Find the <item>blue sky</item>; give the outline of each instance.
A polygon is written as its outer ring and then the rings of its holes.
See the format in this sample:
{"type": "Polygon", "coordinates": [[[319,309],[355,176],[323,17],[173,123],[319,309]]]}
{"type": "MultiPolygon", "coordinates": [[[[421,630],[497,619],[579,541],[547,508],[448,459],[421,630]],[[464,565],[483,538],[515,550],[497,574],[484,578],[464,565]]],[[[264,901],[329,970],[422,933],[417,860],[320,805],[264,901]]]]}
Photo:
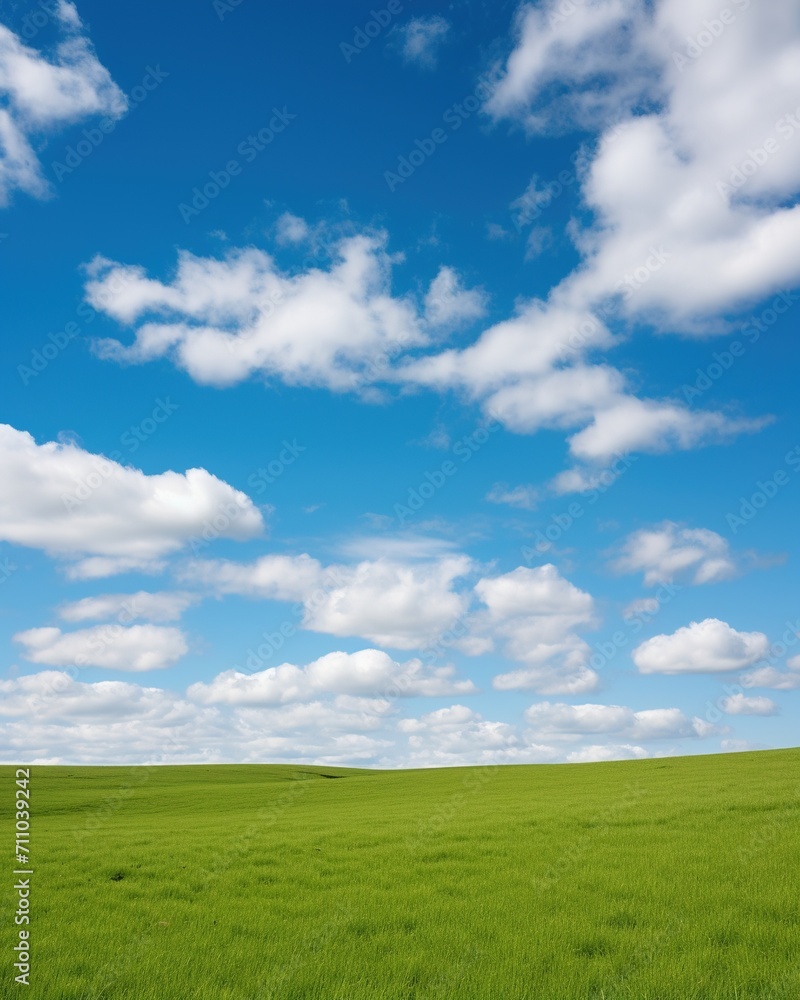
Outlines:
{"type": "Polygon", "coordinates": [[[3,645],[2,760],[65,762],[315,761],[381,767],[610,759],[795,745],[800,656],[796,521],[800,455],[794,331],[800,295],[800,109],[797,102],[800,13],[734,2],[480,4],[260,5],[253,1],[133,6],[0,1],[0,314],[4,322],[0,464],[0,641],[3,645]]]}

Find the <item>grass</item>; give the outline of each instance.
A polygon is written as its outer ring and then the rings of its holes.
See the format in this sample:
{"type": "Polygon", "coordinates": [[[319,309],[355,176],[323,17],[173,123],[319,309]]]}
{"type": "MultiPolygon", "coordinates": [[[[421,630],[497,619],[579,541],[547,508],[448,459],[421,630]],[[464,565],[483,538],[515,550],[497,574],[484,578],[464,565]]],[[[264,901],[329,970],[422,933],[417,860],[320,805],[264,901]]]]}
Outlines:
{"type": "MultiPolygon", "coordinates": [[[[796,1000],[800,995],[800,834],[800,749],[612,763],[380,772],[303,766],[32,767],[33,972],[29,989],[12,982],[12,876],[3,878],[3,962],[0,995],[50,1000],[405,1000],[417,998],[473,1000],[796,1000]]],[[[1,767],[3,844],[12,839],[13,768],[1,767]]]]}

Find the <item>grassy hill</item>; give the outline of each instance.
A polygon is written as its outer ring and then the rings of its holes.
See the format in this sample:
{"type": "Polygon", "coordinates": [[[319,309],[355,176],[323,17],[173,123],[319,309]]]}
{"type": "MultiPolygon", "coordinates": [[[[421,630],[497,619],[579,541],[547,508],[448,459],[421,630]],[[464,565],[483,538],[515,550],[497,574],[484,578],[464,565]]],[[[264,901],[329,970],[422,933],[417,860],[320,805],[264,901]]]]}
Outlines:
{"type": "MultiPolygon", "coordinates": [[[[425,998],[500,1000],[796,1000],[800,993],[800,749],[612,763],[379,772],[306,766],[32,767],[31,780],[33,895],[31,987],[16,986],[11,968],[13,875],[3,877],[3,965],[0,995],[46,1000],[402,1000],[425,998]]],[[[12,871],[14,768],[0,767],[0,823],[8,872],[12,871]]]]}

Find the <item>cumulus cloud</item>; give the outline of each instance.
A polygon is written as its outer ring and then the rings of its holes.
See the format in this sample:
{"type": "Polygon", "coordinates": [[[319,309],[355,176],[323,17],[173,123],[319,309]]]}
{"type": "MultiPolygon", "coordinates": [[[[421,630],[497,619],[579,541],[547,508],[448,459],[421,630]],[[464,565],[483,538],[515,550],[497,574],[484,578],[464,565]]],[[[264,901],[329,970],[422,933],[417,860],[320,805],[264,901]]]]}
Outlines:
{"type": "Polygon", "coordinates": [[[201,385],[230,386],[257,374],[266,379],[277,378],[291,385],[324,386],[335,391],[352,390],[374,380],[398,351],[426,343],[416,306],[410,299],[392,297],[390,287],[392,260],[385,248],[384,234],[348,237],[333,248],[334,259],[328,271],[315,268],[293,275],[282,272],[269,254],[254,248],[232,251],[223,259],[201,258],[181,251],[173,280],[167,284],[147,276],[144,269],[97,258],[90,267],[85,296],[94,307],[122,323],[136,326],[133,345],[127,346],[116,340],[102,340],[95,345],[101,356],[122,362],[139,363],[167,356],[201,385]]]}
{"type": "Polygon", "coordinates": [[[762,687],[777,690],[795,690],[800,689],[800,655],[789,659],[786,664],[787,670],[783,671],[771,665],[761,666],[743,676],[742,683],[748,687],[762,687]]]}
{"type": "Polygon", "coordinates": [[[154,625],[135,625],[128,627],[117,624],[107,624],[66,633],[55,627],[33,628],[13,635],[14,641],[24,646],[23,656],[30,662],[52,666],[101,667],[116,670],[139,672],[170,667],[188,651],[185,634],[177,628],[154,625]]]}
{"type": "Polygon", "coordinates": [[[588,747],[576,746],[592,731],[621,739],[621,732],[638,731],[644,738],[682,734],[693,740],[698,734],[676,710],[667,710],[657,719],[638,712],[633,723],[627,715],[618,718],[619,734],[604,720],[590,724],[581,705],[581,726],[554,717],[569,706],[553,706],[552,723],[545,742],[530,727],[523,733],[515,723],[491,720],[460,703],[422,713],[419,717],[398,717],[397,696],[438,697],[445,691],[470,694],[470,682],[457,680],[450,671],[425,669],[415,659],[402,664],[373,649],[353,654],[337,652],[299,668],[288,664],[250,676],[227,670],[209,682],[193,684],[186,694],[122,681],[77,682],[67,671],[50,670],[0,681],[0,756],[5,761],[46,760],[52,763],[124,764],[276,761],[392,767],[421,767],[625,758],[648,755],[624,742],[588,747]],[[559,729],[576,728],[573,738],[559,729]]]}
{"type": "Polygon", "coordinates": [[[531,434],[543,429],[570,430],[569,447],[574,458],[591,465],[601,463],[632,451],[657,453],[675,449],[689,449],[763,427],[762,420],[737,419],[714,411],[691,410],[681,402],[638,398],[629,391],[626,376],[608,364],[591,363],[588,354],[613,347],[617,342],[605,324],[585,308],[577,308],[568,302],[532,300],[520,303],[514,316],[485,329],[471,345],[398,361],[395,378],[410,384],[437,390],[459,389],[512,432],[531,434]]]}
{"type": "Polygon", "coordinates": [[[401,28],[402,40],[402,51],[405,61],[415,63],[426,68],[433,68],[436,64],[439,49],[449,33],[450,29],[450,24],[445,18],[439,15],[415,17],[401,28]]]}
{"type": "Polygon", "coordinates": [[[689,46],[709,21],[719,22],[719,5],[712,1],[659,0],[656,4],[611,0],[579,5],[567,16],[559,16],[555,0],[542,5],[524,7],[519,18],[517,43],[486,106],[492,116],[519,119],[530,129],[542,133],[569,123],[601,133],[596,150],[589,155],[581,188],[595,221],[575,240],[585,262],[553,292],[553,301],[593,308],[616,298],[621,317],[653,317],[672,329],[704,329],[703,320],[729,312],[761,297],[796,285],[800,272],[800,209],[794,204],[800,184],[800,163],[793,119],[798,107],[800,15],[795,7],[754,5],[738,9],[711,46],[689,46]]]}
{"type": "Polygon", "coordinates": [[[726,714],[737,715],[770,716],[778,714],[779,709],[775,702],[764,696],[747,696],[741,693],[736,693],[724,699],[721,704],[722,709],[726,714]]]}
{"type": "Polygon", "coordinates": [[[687,578],[694,584],[715,583],[736,575],[737,566],[726,539],[709,529],[692,529],[667,521],[655,528],[636,531],[627,538],[618,557],[612,566],[621,573],[643,572],[645,584],[652,585],[687,578]]]}
{"type": "Polygon", "coordinates": [[[212,536],[244,540],[263,533],[262,515],[247,496],[203,469],[148,475],[137,469],[84,450],[74,444],[46,443],[38,446],[31,435],[7,425],[0,426],[0,540],[40,549],[52,556],[70,559],[72,576],[92,578],[126,570],[159,568],[161,558],[212,532],[212,536]]]}
{"type": "Polygon", "coordinates": [[[497,690],[530,689],[546,694],[568,693],[576,694],[591,690],[597,685],[597,673],[588,667],[590,649],[575,631],[595,625],[595,606],[591,595],[579,589],[561,576],[555,566],[550,564],[536,568],[519,567],[510,573],[492,578],[482,578],[474,590],[487,609],[476,614],[472,624],[474,632],[502,642],[507,656],[524,664],[524,668],[494,677],[493,684],[497,690]]]}
{"type": "Polygon", "coordinates": [[[532,726],[535,737],[556,738],[580,736],[590,734],[609,734],[641,741],[658,739],[709,736],[709,727],[700,718],[690,719],[677,708],[645,710],[635,712],[629,708],[621,706],[594,704],[573,705],[543,702],[530,706],[525,713],[525,719],[532,726]]]}
{"type": "Polygon", "coordinates": [[[407,766],[455,766],[469,762],[480,763],[529,762],[554,759],[558,752],[547,746],[526,745],[513,726],[503,722],[485,720],[480,714],[462,705],[454,705],[427,713],[418,718],[401,719],[397,725],[398,731],[408,737],[409,757],[402,762],[407,766]]]}
{"type": "MultiPolygon", "coordinates": [[[[485,328],[469,346],[436,350],[439,327],[477,319],[484,306],[481,292],[464,290],[452,269],[442,268],[430,289],[431,309],[390,293],[392,263],[382,236],[362,235],[341,241],[330,269],[284,275],[267,254],[253,249],[234,252],[221,262],[182,254],[172,282],[150,279],[141,268],[98,260],[86,290],[92,304],[106,293],[108,315],[136,327],[132,346],[109,340],[98,346],[104,356],[135,362],[168,355],[200,382],[227,386],[254,375],[345,392],[379,380],[440,391],[458,390],[516,433],[532,433],[548,428],[567,433],[577,483],[620,454],[695,448],[760,429],[768,419],[691,408],[680,398],[639,398],[629,377],[602,358],[632,324],[645,321],[665,330],[705,333],[748,304],[796,285],[800,276],[800,143],[796,139],[800,14],[792,5],[749,5],[699,57],[681,55],[706,22],[719,18],[714,0],[598,1],[564,12],[556,0],[520,8],[513,50],[499,70],[485,109],[496,119],[512,119],[539,133],[572,125],[597,134],[580,159],[576,187],[586,211],[569,229],[582,260],[545,298],[520,302],[513,316],[485,328]]],[[[535,182],[515,209],[524,215],[545,196],[535,182]]],[[[279,229],[279,240],[302,239],[303,227],[292,216],[279,229]]]]}
{"type": "Polygon", "coordinates": [[[417,658],[402,664],[394,661],[384,652],[374,649],[367,649],[352,654],[341,652],[330,653],[303,667],[287,663],[250,675],[233,670],[221,673],[209,683],[196,683],[187,690],[191,699],[204,704],[224,704],[240,706],[269,706],[298,701],[308,701],[325,693],[349,695],[364,697],[441,696],[475,693],[477,689],[470,680],[454,680],[455,668],[449,667],[427,670],[417,658]]]}
{"type": "Polygon", "coordinates": [[[41,718],[126,720],[131,717],[148,718],[176,718],[182,710],[179,701],[169,691],[120,681],[102,681],[94,683],[83,683],[74,679],[67,673],[53,670],[0,681],[0,691],[4,695],[0,704],[0,715],[14,717],[30,716],[32,720],[41,718]]]}
{"type": "Polygon", "coordinates": [[[306,554],[298,556],[265,556],[251,564],[240,564],[227,561],[194,561],[181,571],[182,580],[205,584],[217,593],[236,593],[259,598],[301,602],[303,606],[302,624],[304,628],[341,637],[358,636],[378,644],[400,649],[418,648],[447,630],[466,611],[470,594],[455,591],[454,584],[472,570],[472,562],[466,556],[456,555],[418,562],[406,562],[395,559],[364,560],[355,565],[333,565],[325,567],[306,554]]]}
{"type": "Polygon", "coordinates": [[[177,591],[148,592],[139,591],[132,594],[108,594],[89,597],[64,604],[58,609],[59,616],[65,621],[76,622],[113,619],[121,624],[140,619],[156,622],[177,621],[189,607],[200,600],[200,595],[177,591]]]}
{"type": "Polygon", "coordinates": [[[45,197],[51,189],[43,174],[37,151],[42,138],[75,122],[97,115],[117,118],[127,110],[127,100],[98,59],[84,30],[74,4],[60,0],[52,15],[62,38],[49,56],[30,47],[7,27],[0,24],[0,167],[0,206],[6,205],[12,192],[20,190],[39,198],[45,197]]]}
{"type": "Polygon", "coordinates": [[[641,674],[672,674],[717,673],[741,670],[752,665],[769,654],[769,640],[765,634],[758,632],[739,632],[723,621],[716,619],[707,619],[700,622],[693,622],[671,634],[661,634],[645,641],[633,651],[632,658],[641,674]]]}

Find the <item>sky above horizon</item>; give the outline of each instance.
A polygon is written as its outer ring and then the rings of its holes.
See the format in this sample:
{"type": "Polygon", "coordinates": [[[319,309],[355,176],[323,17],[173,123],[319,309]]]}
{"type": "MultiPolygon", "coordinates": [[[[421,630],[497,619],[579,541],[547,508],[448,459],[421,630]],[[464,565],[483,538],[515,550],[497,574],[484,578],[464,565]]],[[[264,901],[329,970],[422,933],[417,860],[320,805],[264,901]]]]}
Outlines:
{"type": "Polygon", "coordinates": [[[379,768],[604,760],[796,746],[800,639],[796,514],[800,482],[796,337],[800,268],[800,7],[738,0],[644,0],[260,5],[254,0],[124,4],[0,1],[0,315],[4,332],[0,426],[0,761],[42,763],[310,762],[379,768]]]}

